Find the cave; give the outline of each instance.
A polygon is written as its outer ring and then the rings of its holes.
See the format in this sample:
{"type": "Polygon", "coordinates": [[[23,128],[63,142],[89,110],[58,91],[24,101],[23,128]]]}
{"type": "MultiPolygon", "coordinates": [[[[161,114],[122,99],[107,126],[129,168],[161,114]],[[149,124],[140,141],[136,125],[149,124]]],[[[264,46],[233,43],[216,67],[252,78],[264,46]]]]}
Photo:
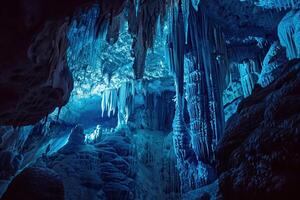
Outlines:
{"type": "Polygon", "coordinates": [[[0,9],[0,200],[261,200],[298,199],[300,182],[300,0],[42,0],[3,0],[0,9]]]}

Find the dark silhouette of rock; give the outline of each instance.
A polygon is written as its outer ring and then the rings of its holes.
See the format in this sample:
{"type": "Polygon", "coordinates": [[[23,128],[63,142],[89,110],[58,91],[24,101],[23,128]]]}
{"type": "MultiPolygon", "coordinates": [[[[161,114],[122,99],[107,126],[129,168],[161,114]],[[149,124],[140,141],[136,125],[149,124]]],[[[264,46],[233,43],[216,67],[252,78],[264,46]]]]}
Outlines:
{"type": "Polygon", "coordinates": [[[12,151],[1,151],[0,154],[0,179],[3,180],[7,180],[14,176],[17,171],[22,163],[23,157],[22,155],[13,153],[12,151]]]}
{"type": "Polygon", "coordinates": [[[15,178],[9,186],[7,190],[3,195],[2,200],[60,200],[64,200],[64,187],[62,181],[57,174],[53,171],[49,169],[43,168],[27,168],[18,175],[15,178]]]}
{"type": "Polygon", "coordinates": [[[239,106],[237,113],[230,118],[227,124],[224,137],[218,146],[217,153],[217,167],[219,174],[220,194],[225,199],[235,200],[272,199],[283,199],[298,195],[298,187],[300,183],[300,131],[300,63],[300,59],[291,61],[284,67],[284,71],[280,77],[266,88],[255,91],[252,95],[242,101],[239,106]]]}
{"type": "Polygon", "coordinates": [[[68,145],[69,144],[76,145],[80,145],[84,144],[85,138],[84,130],[82,126],[78,125],[72,129],[71,132],[69,139],[68,145]]]}

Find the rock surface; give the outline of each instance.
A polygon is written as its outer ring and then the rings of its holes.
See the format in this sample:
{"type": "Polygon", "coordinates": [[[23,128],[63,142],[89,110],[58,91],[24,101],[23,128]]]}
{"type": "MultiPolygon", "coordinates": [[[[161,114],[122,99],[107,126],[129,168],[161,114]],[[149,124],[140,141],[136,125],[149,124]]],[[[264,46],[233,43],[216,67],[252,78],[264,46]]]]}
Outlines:
{"type": "Polygon", "coordinates": [[[217,167],[219,174],[220,194],[225,200],[252,199],[284,199],[288,197],[299,195],[297,187],[300,182],[300,148],[299,133],[300,123],[300,59],[290,61],[284,68],[284,70],[280,78],[267,87],[263,89],[256,87],[253,94],[241,102],[236,113],[229,120],[227,124],[224,137],[218,146],[217,153],[217,167]]]}
{"type": "Polygon", "coordinates": [[[48,169],[42,168],[27,168],[18,175],[16,177],[12,182],[5,193],[1,199],[4,200],[30,199],[35,200],[64,200],[64,187],[62,181],[57,174],[53,171],[48,169]]]}
{"type": "Polygon", "coordinates": [[[281,68],[287,61],[287,59],[285,53],[285,49],[280,45],[278,41],[275,41],[270,47],[270,48],[263,61],[262,65],[262,69],[258,82],[262,87],[266,87],[267,86],[275,80],[276,80],[280,77],[281,73],[281,68]]]}
{"type": "Polygon", "coordinates": [[[37,165],[41,165],[41,163],[56,172],[63,178],[63,182],[65,189],[65,199],[70,200],[91,199],[134,199],[134,194],[135,184],[133,180],[135,176],[134,165],[132,154],[132,148],[130,145],[130,140],[124,136],[116,135],[114,136],[110,136],[99,143],[95,145],[90,145],[79,142],[79,137],[76,137],[77,143],[74,143],[74,139],[71,139],[66,145],[56,153],[49,157],[42,159],[44,161],[37,162],[37,165]]]}
{"type": "Polygon", "coordinates": [[[49,114],[57,107],[63,106],[68,102],[69,96],[73,88],[73,81],[72,76],[66,64],[66,57],[67,39],[66,35],[68,26],[68,21],[65,17],[74,9],[79,1],[75,2],[64,8],[66,1],[42,1],[31,0],[30,2],[26,1],[14,1],[6,2],[0,9],[1,16],[0,23],[2,30],[0,36],[0,42],[1,46],[0,53],[0,97],[0,124],[18,126],[33,124],[49,114]]]}
{"type": "Polygon", "coordinates": [[[17,154],[11,151],[1,151],[0,154],[0,179],[3,180],[7,180],[11,178],[16,173],[20,166],[23,159],[23,156],[19,154],[17,154]]]}

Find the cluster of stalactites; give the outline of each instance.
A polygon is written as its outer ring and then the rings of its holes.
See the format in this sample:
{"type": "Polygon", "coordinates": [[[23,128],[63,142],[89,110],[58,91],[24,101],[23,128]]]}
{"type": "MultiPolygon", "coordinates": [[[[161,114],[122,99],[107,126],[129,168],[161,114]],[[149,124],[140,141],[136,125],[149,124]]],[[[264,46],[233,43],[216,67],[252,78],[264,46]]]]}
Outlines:
{"type": "MultiPolygon", "coordinates": [[[[184,22],[184,18],[182,10],[182,7],[179,5],[174,4],[174,5],[170,7],[168,23],[169,29],[169,33],[167,39],[168,50],[167,50],[169,62],[170,71],[173,75],[175,80],[176,88],[177,100],[183,96],[184,85],[184,64],[185,42],[185,37],[184,28],[185,30],[184,22]]],[[[178,100],[177,104],[180,108],[181,106],[178,100]]]]}
{"type": "Polygon", "coordinates": [[[286,48],[286,53],[289,60],[296,58],[300,58],[300,11],[298,8],[287,13],[283,19],[281,21],[278,26],[278,35],[281,45],[286,48]]]}
{"type": "Polygon", "coordinates": [[[103,91],[101,95],[101,104],[102,118],[104,115],[104,113],[107,113],[108,117],[112,116],[111,115],[111,114],[115,115],[115,112],[117,108],[118,97],[118,93],[117,89],[110,89],[103,91]]]}
{"type": "Polygon", "coordinates": [[[105,0],[86,9],[77,13],[72,21],[69,33],[70,47],[69,58],[73,58],[78,57],[84,47],[90,44],[90,52],[86,53],[91,57],[90,61],[95,59],[91,59],[95,52],[99,53],[99,51],[95,51],[95,48],[100,48],[104,41],[105,42],[112,44],[118,41],[120,31],[125,18],[128,20],[128,30],[133,40],[132,45],[133,69],[135,79],[142,79],[145,71],[145,63],[148,49],[153,48],[155,39],[158,32],[162,32],[166,26],[164,24],[167,18],[178,17],[178,7],[180,6],[184,29],[185,37],[185,43],[187,43],[188,35],[188,27],[189,11],[191,7],[197,10],[200,0],[154,0],[150,1],[134,0],[123,1],[115,0],[112,2],[105,0]]]}
{"type": "Polygon", "coordinates": [[[134,90],[134,86],[132,82],[125,82],[118,88],[108,89],[102,92],[101,95],[101,107],[102,115],[103,117],[105,113],[110,118],[111,114],[115,115],[115,112],[118,111],[118,126],[123,125],[127,123],[128,119],[133,107],[133,100],[135,91],[134,90]]]}
{"type": "MultiPolygon", "coordinates": [[[[137,79],[143,78],[144,71],[145,65],[145,61],[147,54],[148,49],[153,47],[155,36],[159,30],[157,30],[157,27],[163,28],[165,19],[167,17],[172,21],[174,17],[179,19],[179,17],[182,18],[183,22],[185,37],[185,43],[187,43],[188,35],[188,22],[190,6],[191,4],[196,11],[201,0],[155,0],[149,1],[133,0],[129,0],[129,10],[128,15],[129,31],[133,39],[132,48],[132,55],[134,58],[133,68],[135,77],[137,79]],[[181,13],[179,16],[179,7],[180,6],[181,13]]],[[[172,30],[172,24],[174,23],[168,24],[172,30]]]]}
{"type": "MultiPolygon", "coordinates": [[[[88,60],[96,62],[96,59],[94,59],[95,53],[99,53],[95,49],[95,44],[99,44],[100,40],[95,37],[95,28],[97,20],[100,15],[100,8],[98,4],[92,6],[87,10],[82,10],[75,14],[69,26],[68,34],[67,35],[69,43],[69,47],[67,51],[68,57],[68,64],[71,69],[76,65],[77,59],[82,53],[82,49],[86,48],[89,50],[84,53],[87,55],[84,55],[88,60]]],[[[100,49],[100,46],[96,47],[100,49]]]]}
{"type": "Polygon", "coordinates": [[[133,38],[132,49],[132,55],[134,58],[133,67],[135,79],[142,79],[144,74],[145,66],[145,62],[147,54],[148,49],[153,47],[154,43],[157,26],[160,23],[162,28],[165,17],[165,12],[167,5],[168,1],[164,0],[165,1],[157,0],[147,1],[133,0],[129,0],[129,9],[128,16],[129,32],[133,38]]]}
{"type": "Polygon", "coordinates": [[[145,64],[148,49],[153,48],[158,25],[162,28],[165,20],[166,8],[169,0],[160,0],[146,1],[130,0],[126,1],[114,0],[111,2],[108,0],[104,0],[96,4],[89,7],[76,13],[73,18],[69,30],[68,37],[70,44],[69,53],[69,66],[75,66],[71,62],[81,54],[82,54],[82,49],[89,46],[89,52],[83,52],[87,54],[85,57],[89,57],[96,62],[97,59],[93,59],[95,52],[100,53],[100,51],[96,51],[95,48],[100,48],[106,41],[109,45],[118,42],[120,31],[125,23],[125,19],[128,20],[128,31],[133,39],[132,46],[132,57],[134,58],[133,67],[134,75],[135,79],[142,79],[144,74],[145,64]],[[125,17],[125,13],[127,13],[128,17],[125,17]]]}

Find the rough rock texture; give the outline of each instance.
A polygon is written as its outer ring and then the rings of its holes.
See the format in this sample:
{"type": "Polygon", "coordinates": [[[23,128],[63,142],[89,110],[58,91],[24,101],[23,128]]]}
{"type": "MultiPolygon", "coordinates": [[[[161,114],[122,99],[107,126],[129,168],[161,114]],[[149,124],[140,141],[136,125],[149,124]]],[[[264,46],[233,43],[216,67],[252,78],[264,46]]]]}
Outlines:
{"type": "Polygon", "coordinates": [[[164,132],[158,131],[153,131],[145,129],[136,130],[136,134],[133,135],[133,142],[135,145],[137,153],[136,157],[137,163],[137,171],[136,182],[138,187],[136,188],[138,196],[136,196],[136,200],[140,199],[145,200],[159,199],[170,200],[178,199],[180,194],[180,182],[179,171],[177,170],[176,163],[177,160],[173,148],[172,133],[168,134],[164,132]]]}
{"type": "Polygon", "coordinates": [[[68,140],[68,145],[83,145],[85,140],[85,136],[83,127],[79,125],[78,125],[72,129],[70,136],[68,140]]]}
{"type": "Polygon", "coordinates": [[[219,175],[220,190],[220,194],[225,199],[235,200],[236,199],[284,199],[289,196],[289,197],[298,195],[298,186],[300,183],[300,154],[299,156],[300,148],[299,133],[300,123],[300,59],[293,60],[284,66],[284,70],[280,78],[264,89],[256,87],[253,94],[241,102],[236,113],[229,120],[227,124],[224,137],[218,146],[217,153],[217,167],[219,175]]]}
{"type": "MultiPolygon", "coordinates": [[[[175,93],[174,91],[170,90],[154,91],[150,91],[144,88],[144,93],[140,94],[136,93],[134,97],[134,108],[129,119],[130,122],[134,127],[144,129],[142,128],[154,130],[170,131],[172,128],[172,121],[174,116],[175,104],[173,100],[175,93]]],[[[161,83],[160,81],[157,83],[161,83]]]]}
{"type": "Polygon", "coordinates": [[[64,187],[62,181],[58,175],[53,171],[48,169],[42,168],[27,168],[18,175],[16,177],[12,182],[5,193],[1,199],[2,200],[32,199],[33,200],[64,200],[64,187]]]}
{"type": "Polygon", "coordinates": [[[236,111],[239,103],[243,98],[243,90],[240,78],[239,69],[238,70],[239,64],[235,63],[231,63],[229,66],[229,71],[228,69],[226,80],[229,82],[223,92],[223,99],[224,109],[225,123],[236,111]]]}
{"type": "Polygon", "coordinates": [[[1,73],[0,84],[1,105],[0,110],[0,122],[1,124],[18,126],[32,124],[38,121],[54,110],[56,107],[60,107],[64,105],[68,102],[69,96],[73,88],[73,83],[72,76],[67,67],[65,53],[67,46],[67,41],[66,36],[67,26],[66,22],[50,22],[45,25],[43,29],[34,40],[27,53],[29,57],[27,63],[21,63],[11,66],[5,64],[0,66],[6,69],[4,73],[1,73]]]}
{"type": "Polygon", "coordinates": [[[94,145],[83,144],[84,140],[79,141],[80,137],[76,137],[76,144],[73,139],[56,153],[48,157],[40,159],[37,163],[38,166],[45,166],[55,171],[63,178],[63,182],[65,189],[65,199],[71,200],[82,199],[134,199],[135,193],[134,194],[135,184],[133,179],[135,175],[132,148],[130,145],[130,141],[125,135],[124,137],[118,134],[109,136],[99,143],[94,145]]]}
{"type": "Polygon", "coordinates": [[[276,8],[280,10],[283,9],[288,9],[293,8],[295,9],[300,7],[300,2],[297,0],[247,0],[245,1],[250,2],[257,6],[262,7],[268,9],[276,8]]]}
{"type": "Polygon", "coordinates": [[[0,127],[0,197],[4,191],[5,191],[6,187],[14,177],[19,170],[25,167],[34,162],[39,158],[46,155],[51,155],[63,146],[66,142],[70,133],[70,126],[64,122],[60,121],[55,121],[49,120],[46,124],[38,123],[34,126],[30,126],[14,129],[10,127],[0,127]]]}
{"type": "Polygon", "coordinates": [[[258,82],[262,87],[264,87],[268,86],[268,85],[279,77],[282,69],[279,67],[282,67],[284,63],[286,63],[287,60],[284,49],[277,40],[270,46],[270,48],[263,61],[261,74],[260,74],[258,82]]]}
{"type": "Polygon", "coordinates": [[[0,154],[0,179],[8,179],[16,173],[19,168],[23,158],[22,155],[18,154],[13,153],[15,152],[7,151],[1,151],[0,154]]]}
{"type": "Polygon", "coordinates": [[[209,185],[207,185],[196,190],[191,191],[187,193],[183,194],[182,199],[183,200],[215,200],[217,199],[218,189],[218,180],[216,180],[216,181],[209,185]]]}
{"type": "Polygon", "coordinates": [[[262,7],[259,7],[252,3],[248,1],[232,0],[202,0],[200,4],[203,5],[210,18],[214,19],[218,23],[223,26],[225,32],[228,37],[232,36],[237,38],[245,38],[249,36],[259,37],[263,37],[267,38],[276,36],[276,31],[277,25],[285,13],[285,11],[280,11],[275,9],[271,9],[267,10],[262,7]]]}

